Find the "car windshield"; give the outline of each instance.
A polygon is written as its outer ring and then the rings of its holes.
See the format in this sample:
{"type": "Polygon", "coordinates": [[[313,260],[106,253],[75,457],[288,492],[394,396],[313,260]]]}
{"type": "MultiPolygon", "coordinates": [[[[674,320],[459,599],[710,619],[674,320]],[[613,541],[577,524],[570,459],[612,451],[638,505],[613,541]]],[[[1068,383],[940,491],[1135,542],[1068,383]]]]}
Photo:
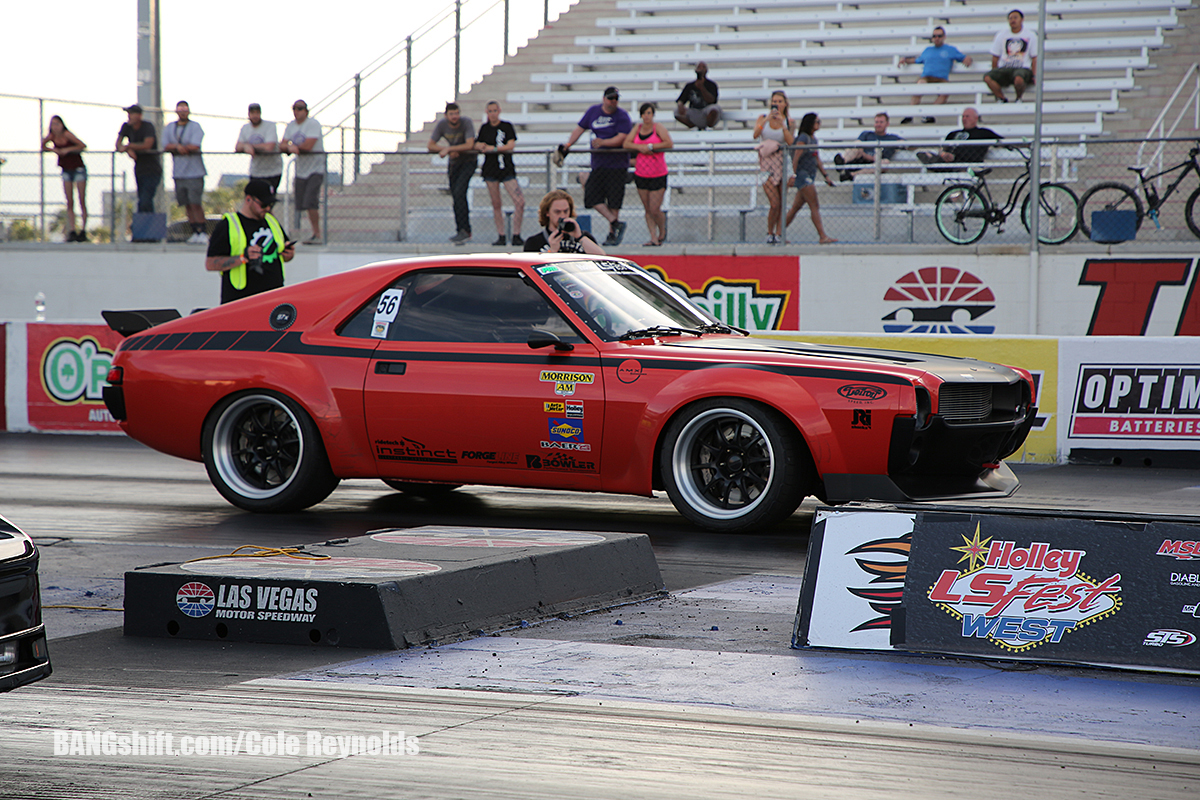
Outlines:
{"type": "Polygon", "coordinates": [[[564,262],[537,267],[538,273],[575,313],[586,324],[600,337],[609,341],[655,335],[698,335],[708,332],[731,331],[672,290],[663,282],[630,262],[614,260],[564,262]]]}

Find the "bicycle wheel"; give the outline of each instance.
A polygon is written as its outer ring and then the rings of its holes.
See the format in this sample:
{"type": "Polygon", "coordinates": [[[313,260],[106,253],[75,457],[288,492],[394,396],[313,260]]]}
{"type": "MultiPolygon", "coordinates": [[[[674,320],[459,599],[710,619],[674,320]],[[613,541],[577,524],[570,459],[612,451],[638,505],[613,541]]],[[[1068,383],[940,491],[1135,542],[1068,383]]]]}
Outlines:
{"type": "Polygon", "coordinates": [[[987,202],[976,188],[970,185],[952,185],[942,192],[936,201],[935,212],[935,219],[938,230],[949,242],[961,245],[967,245],[978,241],[987,229],[987,202]]]}
{"type": "Polygon", "coordinates": [[[1080,197],[1078,209],[1079,228],[1086,237],[1091,237],[1092,213],[1100,211],[1123,210],[1134,210],[1136,214],[1135,230],[1140,229],[1144,216],[1143,206],[1135,192],[1127,186],[1114,182],[1104,182],[1091,187],[1080,197]]]}
{"type": "Polygon", "coordinates": [[[1185,214],[1185,218],[1188,226],[1194,235],[1200,239],[1200,206],[1200,189],[1197,189],[1189,198],[1186,205],[1185,214]]]}
{"type": "MultiPolygon", "coordinates": [[[[1079,204],[1078,198],[1071,189],[1060,184],[1047,183],[1042,185],[1039,195],[1038,224],[1038,241],[1047,244],[1059,244],[1067,241],[1074,236],[1079,226],[1078,212],[1079,204]]],[[[1026,230],[1030,230],[1030,196],[1027,195],[1022,206],[1021,218],[1026,230]]]]}

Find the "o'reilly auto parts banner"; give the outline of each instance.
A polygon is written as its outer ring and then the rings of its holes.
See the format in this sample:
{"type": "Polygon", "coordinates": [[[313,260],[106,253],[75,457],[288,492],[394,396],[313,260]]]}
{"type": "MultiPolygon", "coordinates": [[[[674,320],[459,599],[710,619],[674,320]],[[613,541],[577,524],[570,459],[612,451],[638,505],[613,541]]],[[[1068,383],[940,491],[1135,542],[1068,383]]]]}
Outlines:
{"type": "Polygon", "coordinates": [[[1060,346],[1059,396],[1061,449],[1066,456],[1126,451],[1200,451],[1200,353],[1193,338],[1094,337],[1063,339],[1060,346]]]}
{"type": "Polygon", "coordinates": [[[115,350],[122,338],[105,325],[28,323],[27,328],[27,392],[28,422],[31,428],[38,431],[83,432],[118,431],[118,427],[103,403],[102,392],[115,350]]]}

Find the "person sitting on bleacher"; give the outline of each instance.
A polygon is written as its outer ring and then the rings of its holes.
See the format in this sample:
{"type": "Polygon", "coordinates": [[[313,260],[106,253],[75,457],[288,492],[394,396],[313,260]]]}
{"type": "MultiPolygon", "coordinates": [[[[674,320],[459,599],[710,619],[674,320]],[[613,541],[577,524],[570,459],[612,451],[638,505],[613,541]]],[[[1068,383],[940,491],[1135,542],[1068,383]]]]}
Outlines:
{"type": "MultiPolygon", "coordinates": [[[[983,161],[991,144],[962,145],[958,144],[945,144],[939,152],[920,151],[915,154],[923,164],[943,165],[957,163],[978,163],[983,161]]],[[[980,117],[976,109],[969,107],[962,112],[962,128],[951,132],[945,137],[947,142],[956,142],[970,140],[986,140],[999,141],[1002,137],[991,129],[979,127],[980,117]]]]}
{"type": "Polygon", "coordinates": [[[706,78],[708,69],[705,62],[698,62],[695,68],[696,80],[684,86],[677,100],[676,120],[687,127],[701,130],[714,127],[721,117],[721,107],[717,105],[718,87],[716,83],[706,78]]]}
{"type": "MultiPolygon", "coordinates": [[[[869,174],[874,169],[841,169],[845,166],[868,164],[874,164],[876,160],[875,147],[869,147],[864,144],[849,149],[834,156],[834,162],[839,168],[838,172],[842,181],[853,180],[855,173],[862,171],[869,174]]],[[[899,141],[903,139],[896,134],[887,132],[890,116],[884,111],[876,113],[872,131],[861,131],[857,139],[862,143],[886,141],[899,141]]],[[[880,161],[881,167],[888,165],[899,147],[881,147],[880,161]]]]}

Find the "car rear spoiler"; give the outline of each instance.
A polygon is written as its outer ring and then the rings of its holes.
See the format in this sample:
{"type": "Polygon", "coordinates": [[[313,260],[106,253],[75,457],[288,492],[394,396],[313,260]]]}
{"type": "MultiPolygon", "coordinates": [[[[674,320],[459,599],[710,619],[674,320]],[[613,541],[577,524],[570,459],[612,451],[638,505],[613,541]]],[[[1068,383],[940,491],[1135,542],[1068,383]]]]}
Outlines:
{"type": "Polygon", "coordinates": [[[112,330],[125,337],[141,332],[155,326],[182,317],[176,309],[146,309],[139,310],[101,311],[102,317],[112,330]]]}

